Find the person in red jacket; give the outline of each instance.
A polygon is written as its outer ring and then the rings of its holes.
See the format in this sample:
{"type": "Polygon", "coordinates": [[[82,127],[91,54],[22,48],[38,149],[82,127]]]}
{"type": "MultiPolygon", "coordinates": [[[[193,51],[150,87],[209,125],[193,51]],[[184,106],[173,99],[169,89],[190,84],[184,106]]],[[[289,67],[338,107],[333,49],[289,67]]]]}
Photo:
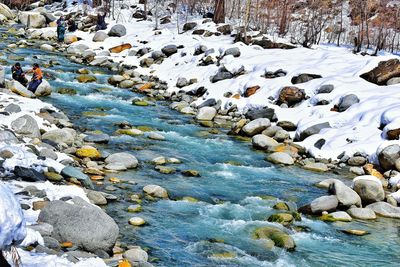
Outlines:
{"type": "Polygon", "coordinates": [[[29,90],[34,93],[42,82],[43,76],[43,74],[38,64],[36,62],[33,66],[32,70],[27,71],[27,73],[33,73],[33,75],[31,80],[28,86],[28,90],[29,90]]]}

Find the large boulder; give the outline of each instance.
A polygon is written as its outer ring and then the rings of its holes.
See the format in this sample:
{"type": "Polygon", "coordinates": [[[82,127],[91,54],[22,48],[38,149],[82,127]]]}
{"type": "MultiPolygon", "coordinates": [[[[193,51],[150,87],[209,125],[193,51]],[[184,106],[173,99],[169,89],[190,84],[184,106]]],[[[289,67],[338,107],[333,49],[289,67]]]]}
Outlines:
{"type": "Polygon", "coordinates": [[[101,209],[89,203],[78,197],[76,197],[71,200],[74,204],[70,204],[59,200],[52,201],[45,207],[41,211],[38,218],[39,222],[47,223],[53,226],[52,237],[56,239],[60,242],[71,242],[76,246],[84,249],[90,252],[96,252],[100,250],[110,252],[115,245],[119,232],[119,228],[112,218],[101,209]]]}
{"type": "Polygon", "coordinates": [[[269,119],[265,118],[260,118],[252,121],[251,121],[242,128],[242,132],[246,135],[249,136],[253,136],[260,133],[264,130],[271,126],[271,123],[269,119]]]}
{"type": "Polygon", "coordinates": [[[289,86],[282,88],[279,94],[278,103],[279,105],[284,103],[288,105],[289,106],[293,106],[299,103],[305,99],[306,95],[304,90],[293,86],[289,86]]]}
{"type": "Polygon", "coordinates": [[[64,128],[62,129],[57,129],[51,130],[43,134],[42,137],[43,140],[49,140],[58,144],[63,143],[70,145],[74,142],[76,133],[75,132],[73,129],[64,128]]]}
{"type": "Polygon", "coordinates": [[[347,186],[342,182],[338,180],[336,180],[330,185],[329,189],[330,193],[334,194],[337,198],[339,203],[339,206],[344,207],[350,207],[354,205],[358,207],[361,207],[361,199],[360,197],[354,190],[347,186]]]}
{"type": "Polygon", "coordinates": [[[376,213],[376,214],[384,217],[395,218],[400,219],[400,208],[398,207],[396,207],[386,202],[375,202],[365,207],[372,210],[376,213]]]}
{"type": "Polygon", "coordinates": [[[386,85],[389,80],[394,77],[399,77],[400,75],[400,63],[399,59],[391,59],[389,60],[380,62],[377,67],[370,71],[361,75],[360,77],[372,83],[374,83],[378,85],[386,85]]]}
{"type": "Polygon", "coordinates": [[[126,29],[124,25],[120,24],[117,24],[113,26],[108,33],[109,36],[116,37],[121,37],[126,35],[126,29]]]}
{"type": "MultiPolygon", "coordinates": [[[[121,153],[117,153],[109,155],[105,160],[106,165],[107,164],[110,165],[114,165],[116,164],[122,166],[126,169],[130,169],[135,168],[138,166],[138,161],[135,156],[125,152],[119,152],[121,153]]],[[[107,169],[107,165],[106,166],[107,169]]]]}
{"type": "Polygon", "coordinates": [[[32,138],[40,138],[41,136],[39,127],[35,119],[29,115],[24,115],[14,120],[11,124],[11,128],[18,134],[32,138]]]}
{"type": "Polygon", "coordinates": [[[354,178],[353,183],[353,188],[355,192],[357,192],[361,199],[363,203],[364,204],[368,204],[380,201],[383,201],[385,197],[385,192],[384,192],[382,184],[379,179],[374,176],[370,175],[363,175],[365,176],[361,176],[354,178]]]}
{"type": "Polygon", "coordinates": [[[253,147],[261,149],[267,149],[270,147],[277,146],[279,143],[275,140],[274,139],[263,134],[258,134],[254,136],[253,135],[252,141],[253,147]]]}
{"type": "Polygon", "coordinates": [[[349,95],[342,96],[337,106],[339,112],[341,112],[345,111],[353,105],[360,102],[359,98],[355,95],[353,94],[349,94],[349,95]]]}
{"type": "Polygon", "coordinates": [[[206,106],[199,109],[196,118],[197,120],[206,121],[211,121],[216,116],[217,112],[215,108],[214,107],[210,107],[206,106]]]}
{"type": "Polygon", "coordinates": [[[8,6],[2,3],[0,3],[0,14],[4,16],[5,18],[10,20],[14,19],[14,15],[13,13],[8,6]]]}
{"type": "Polygon", "coordinates": [[[25,87],[17,81],[13,80],[11,81],[6,81],[6,88],[13,92],[14,93],[20,95],[24,97],[32,98],[36,96],[35,95],[25,87]]]}
{"type": "Polygon", "coordinates": [[[294,160],[293,159],[289,154],[282,152],[276,152],[269,155],[268,155],[266,159],[270,162],[277,164],[292,165],[294,164],[294,160]]]}
{"type": "Polygon", "coordinates": [[[318,198],[313,200],[310,204],[311,212],[314,214],[320,214],[325,211],[330,212],[335,211],[339,203],[337,198],[335,195],[332,195],[328,196],[322,196],[318,198]]]}
{"type": "Polygon", "coordinates": [[[46,18],[41,13],[37,12],[21,12],[19,15],[19,21],[25,26],[29,28],[42,28],[46,26],[46,18]]]}
{"type": "Polygon", "coordinates": [[[52,91],[52,87],[51,86],[46,80],[42,80],[42,82],[39,86],[35,92],[35,95],[39,97],[41,97],[51,95],[52,91]]]}
{"type": "Polygon", "coordinates": [[[400,146],[396,144],[392,145],[391,145],[384,148],[378,155],[379,162],[382,168],[386,170],[392,169],[396,168],[395,167],[396,160],[400,158],[400,146]]]}
{"type": "Polygon", "coordinates": [[[245,113],[245,117],[251,120],[254,120],[260,118],[267,118],[271,121],[273,121],[275,118],[275,110],[271,108],[265,107],[261,109],[253,109],[249,110],[245,113]]]}
{"type": "Polygon", "coordinates": [[[109,37],[108,34],[102,31],[97,31],[99,32],[96,32],[92,40],[94,42],[102,42],[109,37]]]}
{"type": "Polygon", "coordinates": [[[329,122],[323,122],[325,123],[321,123],[311,126],[300,132],[301,131],[296,132],[296,134],[295,139],[298,141],[302,141],[308,137],[312,135],[317,134],[323,129],[327,128],[331,128],[329,122]]]}
{"type": "Polygon", "coordinates": [[[296,76],[294,76],[291,80],[292,84],[306,83],[307,82],[314,79],[322,78],[322,76],[320,75],[315,74],[311,74],[303,73],[305,74],[300,74],[296,76]]]}

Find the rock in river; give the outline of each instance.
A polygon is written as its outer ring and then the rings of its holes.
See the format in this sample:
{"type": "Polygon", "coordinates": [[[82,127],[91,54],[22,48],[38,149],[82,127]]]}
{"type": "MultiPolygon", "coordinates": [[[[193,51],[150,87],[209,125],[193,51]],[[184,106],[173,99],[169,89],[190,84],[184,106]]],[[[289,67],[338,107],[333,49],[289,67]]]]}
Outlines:
{"type": "Polygon", "coordinates": [[[293,159],[289,154],[282,152],[276,152],[267,156],[267,160],[273,163],[277,164],[292,165],[294,164],[294,160],[293,159]]]}
{"type": "Polygon", "coordinates": [[[54,228],[52,236],[60,242],[71,242],[75,245],[84,249],[90,252],[95,252],[99,250],[110,252],[114,246],[119,233],[119,230],[117,225],[112,218],[99,208],[88,203],[79,197],[76,197],[72,199],[73,205],[59,200],[52,201],[44,208],[40,212],[38,219],[39,222],[43,222],[51,224],[54,228]]]}
{"type": "Polygon", "coordinates": [[[135,156],[132,155],[128,153],[122,152],[120,153],[118,153],[112,154],[106,158],[105,162],[108,164],[118,164],[123,166],[127,169],[136,168],[138,165],[138,161],[135,156]]]}
{"type": "Polygon", "coordinates": [[[167,190],[160,186],[156,185],[148,185],[144,187],[143,190],[145,193],[153,197],[162,198],[168,198],[168,194],[167,190]]]}
{"type": "Polygon", "coordinates": [[[253,233],[253,238],[256,239],[268,239],[272,240],[277,247],[281,247],[287,250],[292,251],[295,249],[296,245],[292,237],[283,231],[276,227],[270,226],[262,226],[264,227],[257,228],[253,233]]]}

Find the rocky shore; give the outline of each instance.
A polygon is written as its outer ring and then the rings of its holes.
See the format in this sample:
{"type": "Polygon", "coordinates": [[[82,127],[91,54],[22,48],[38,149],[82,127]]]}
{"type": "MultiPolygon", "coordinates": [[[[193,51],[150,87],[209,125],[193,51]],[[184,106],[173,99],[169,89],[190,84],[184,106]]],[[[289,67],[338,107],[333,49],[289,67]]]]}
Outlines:
{"type": "MultiPolygon", "coordinates": [[[[269,226],[256,229],[253,233],[253,238],[271,240],[271,244],[291,251],[295,250],[296,244],[290,235],[291,231],[303,231],[292,226],[293,221],[301,220],[301,214],[313,216],[328,222],[349,222],[353,220],[375,220],[376,216],[400,218],[398,189],[400,165],[400,146],[396,144],[388,145],[377,154],[377,162],[364,152],[344,153],[334,158],[321,158],[313,156],[300,142],[331,126],[327,123],[316,124],[302,130],[291,121],[278,119],[274,109],[268,108],[242,110],[236,105],[227,106],[220,100],[205,97],[210,93],[204,87],[182,90],[197,83],[197,79],[179,78],[174,86],[179,89],[171,92],[169,83],[148,72],[149,67],[159,64],[180,53],[183,45],[166,44],[156,51],[146,48],[135,49],[125,44],[106,49],[93,49],[79,41],[81,33],[67,35],[65,45],[51,45],[46,42],[56,39],[54,28],[43,28],[61,14],[56,5],[49,9],[40,8],[30,11],[30,26],[36,29],[25,30],[18,26],[11,26],[7,33],[21,38],[17,43],[9,45],[9,49],[22,48],[30,46],[37,47],[45,51],[64,53],[73,62],[106,68],[119,73],[108,80],[110,85],[140,93],[144,96],[133,100],[131,104],[145,108],[159,101],[169,101],[170,108],[192,117],[194,122],[208,128],[210,135],[222,131],[251,144],[254,148],[265,152],[266,160],[280,166],[295,165],[310,171],[343,173],[349,171],[352,182],[350,186],[336,179],[328,179],[315,185],[327,189],[327,194],[298,209],[293,203],[277,202],[273,207],[277,212],[269,217],[268,221],[282,224],[284,228],[269,226]],[[137,65],[131,65],[123,61],[119,63],[109,56],[128,50],[130,56],[137,56],[137,65]]],[[[113,187],[126,182],[110,176],[114,173],[136,168],[141,164],[129,151],[108,155],[95,146],[108,143],[111,136],[96,132],[79,133],[64,113],[32,97],[49,95],[52,90],[47,82],[36,96],[31,95],[15,82],[8,82],[0,95],[2,99],[2,115],[6,125],[0,132],[0,156],[3,160],[0,174],[4,180],[10,180],[15,193],[21,197],[22,208],[35,214],[35,219],[28,228],[40,233],[41,238],[24,247],[28,250],[65,257],[73,263],[86,258],[100,257],[107,265],[116,266],[125,260],[134,266],[151,266],[147,252],[134,244],[121,244],[118,240],[119,230],[114,220],[100,208],[119,198],[111,194],[113,187]],[[109,184],[107,193],[94,190],[94,185],[109,184]],[[62,193],[56,196],[53,192],[59,186],[62,193]],[[40,182],[37,186],[25,182],[40,182]]],[[[210,78],[212,83],[240,76],[246,72],[243,68],[228,69],[218,64],[225,57],[240,57],[240,50],[233,48],[226,49],[219,58],[204,46],[198,46],[193,54],[204,55],[200,64],[218,66],[218,72],[210,78]]],[[[168,191],[155,184],[143,187],[143,191],[131,195],[134,204],[127,208],[129,212],[140,212],[142,194],[147,200],[168,199],[168,191]]],[[[281,88],[276,102],[281,106],[288,109],[306,99],[306,93],[295,86],[281,88]]],[[[116,134],[134,136],[146,134],[149,139],[164,140],[164,136],[154,132],[147,133],[122,121],[116,134]]],[[[94,42],[102,42],[110,37],[124,37],[127,31],[124,25],[116,24],[107,32],[97,32],[93,37],[94,42]]],[[[157,171],[166,174],[173,174],[176,169],[163,165],[167,163],[180,164],[179,159],[158,157],[152,160],[157,171]]],[[[343,97],[335,107],[338,112],[344,112],[359,101],[357,96],[349,94],[343,97]]],[[[77,14],[75,18],[82,33],[93,30],[95,17],[82,17],[77,14]]],[[[88,69],[82,68],[76,74],[76,79],[81,83],[95,82],[96,78],[88,69]]],[[[292,78],[292,84],[300,84],[320,78],[313,74],[303,73],[292,78]]],[[[261,88],[254,86],[246,88],[242,95],[226,94],[225,98],[237,98],[250,97],[261,88]]],[[[127,223],[138,227],[147,223],[140,217],[134,216],[127,223]]],[[[213,35],[229,34],[231,30],[229,24],[217,28],[213,35]]],[[[282,70],[264,74],[271,79],[285,76],[286,72],[282,70]]],[[[317,90],[321,94],[329,93],[334,89],[334,85],[323,85],[317,90]]],[[[17,20],[24,24],[24,11],[16,19],[11,11],[6,11],[13,15],[3,22],[17,20]]],[[[357,229],[348,229],[346,234],[363,235],[368,233],[357,229]]],[[[198,170],[183,170],[189,176],[200,176],[198,170]]],[[[317,148],[323,146],[326,140],[320,139],[313,144],[317,148]]],[[[74,95],[75,91],[59,89],[58,93],[74,95]]],[[[183,27],[190,32],[197,24],[188,24],[183,27]]],[[[6,7],[1,6],[0,13],[4,15],[6,7]]]]}

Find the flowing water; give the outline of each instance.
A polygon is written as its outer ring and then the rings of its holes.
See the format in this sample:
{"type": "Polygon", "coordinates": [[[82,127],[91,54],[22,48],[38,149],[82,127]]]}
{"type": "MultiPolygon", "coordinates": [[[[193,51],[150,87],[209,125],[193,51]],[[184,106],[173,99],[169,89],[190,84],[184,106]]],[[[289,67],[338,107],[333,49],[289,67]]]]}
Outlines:
{"type": "MultiPolygon", "coordinates": [[[[55,92],[44,100],[63,110],[80,130],[100,130],[112,136],[118,127],[113,124],[125,120],[136,126],[148,126],[163,134],[167,141],[154,141],[145,137],[113,136],[110,143],[98,147],[105,152],[130,151],[140,160],[140,167],[136,170],[118,173],[112,176],[131,182],[111,193],[120,196],[119,200],[108,205],[105,210],[119,223],[122,244],[136,244],[149,249],[150,258],[155,266],[390,266],[400,261],[399,221],[380,218],[373,222],[355,221],[348,223],[327,223],[306,217],[294,224],[306,227],[309,231],[291,233],[297,245],[295,252],[287,252],[278,248],[266,249],[263,243],[252,239],[252,232],[257,227],[270,224],[264,219],[274,212],[272,207],[276,200],[264,196],[271,196],[295,203],[300,206],[319,196],[327,194],[324,190],[313,187],[315,182],[328,178],[342,178],[331,174],[320,175],[294,167],[282,168],[271,165],[264,160],[265,154],[252,149],[251,144],[237,140],[224,134],[208,134],[206,129],[191,123],[192,118],[170,110],[165,102],[157,102],[155,106],[141,107],[131,105],[132,99],[141,96],[127,90],[106,85],[110,73],[101,69],[91,68],[97,78],[97,83],[81,84],[74,80],[76,70],[83,67],[70,62],[62,56],[28,48],[7,50],[3,42],[0,47],[3,51],[1,58],[8,61],[10,67],[13,62],[11,55],[25,57],[17,60],[27,67],[36,62],[43,65],[51,60],[60,64],[42,70],[55,79],[50,81],[55,92]],[[172,200],[143,201],[141,212],[137,214],[127,213],[127,207],[133,203],[129,201],[129,193],[139,193],[146,184],[157,184],[167,189],[172,200]],[[158,173],[148,161],[158,156],[175,157],[182,160],[182,164],[171,166],[181,170],[193,169],[200,171],[201,177],[188,178],[178,173],[167,175],[158,173]],[[362,237],[345,235],[339,229],[363,229],[372,233],[362,237]],[[143,227],[133,227],[127,223],[131,216],[141,216],[148,224],[143,227]],[[55,93],[60,88],[75,88],[78,93],[72,96],[55,93]],[[188,196],[196,198],[198,202],[178,200],[188,196]]],[[[104,186],[96,189],[103,190],[104,186]]]]}

